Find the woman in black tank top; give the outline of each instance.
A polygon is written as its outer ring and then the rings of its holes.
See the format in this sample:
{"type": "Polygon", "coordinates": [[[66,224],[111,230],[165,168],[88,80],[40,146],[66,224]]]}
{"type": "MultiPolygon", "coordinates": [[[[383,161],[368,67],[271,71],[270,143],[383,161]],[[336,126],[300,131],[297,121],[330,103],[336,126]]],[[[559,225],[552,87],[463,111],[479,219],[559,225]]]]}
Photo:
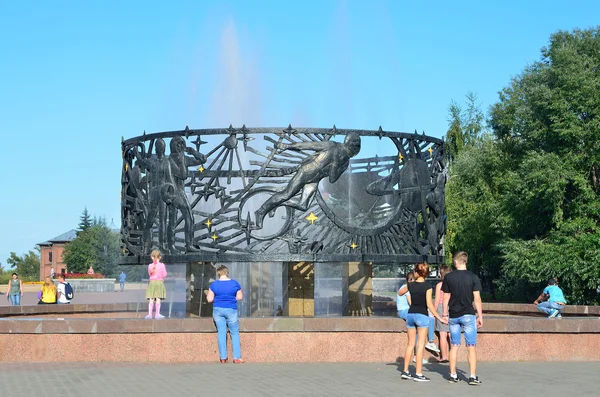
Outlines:
{"type": "Polygon", "coordinates": [[[416,277],[416,281],[405,285],[397,293],[401,296],[410,291],[411,303],[407,318],[407,330],[408,340],[404,358],[404,369],[402,373],[402,379],[411,379],[422,382],[430,380],[422,374],[422,361],[429,323],[428,310],[442,323],[447,324],[447,319],[442,318],[438,313],[432,302],[432,286],[425,280],[429,273],[429,266],[425,263],[420,263],[415,266],[414,272],[416,277]],[[410,374],[409,367],[417,337],[418,331],[418,345],[416,351],[416,370],[414,376],[410,374]]]}

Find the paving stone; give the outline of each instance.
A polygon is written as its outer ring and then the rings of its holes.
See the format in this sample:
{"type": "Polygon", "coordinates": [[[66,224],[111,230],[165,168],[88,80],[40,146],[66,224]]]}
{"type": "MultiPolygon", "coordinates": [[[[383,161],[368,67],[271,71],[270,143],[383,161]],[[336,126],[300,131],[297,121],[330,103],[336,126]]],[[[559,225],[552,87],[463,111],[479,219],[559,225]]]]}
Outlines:
{"type": "MultiPolygon", "coordinates": [[[[183,395],[296,396],[389,396],[393,395],[458,396],[559,396],[563,397],[575,391],[580,396],[597,395],[597,389],[594,380],[600,372],[600,362],[524,363],[479,363],[478,374],[483,382],[481,386],[469,386],[465,381],[449,385],[445,379],[448,367],[437,364],[424,365],[424,374],[432,379],[428,384],[401,380],[400,375],[401,368],[395,363],[301,364],[188,364],[118,363],[101,362],[83,363],[0,363],[0,383],[5,391],[9,385],[11,397],[27,397],[39,394],[42,389],[47,396],[139,396],[144,397],[157,395],[178,396],[183,395]]],[[[461,363],[459,367],[459,377],[466,381],[468,366],[461,363]]]]}

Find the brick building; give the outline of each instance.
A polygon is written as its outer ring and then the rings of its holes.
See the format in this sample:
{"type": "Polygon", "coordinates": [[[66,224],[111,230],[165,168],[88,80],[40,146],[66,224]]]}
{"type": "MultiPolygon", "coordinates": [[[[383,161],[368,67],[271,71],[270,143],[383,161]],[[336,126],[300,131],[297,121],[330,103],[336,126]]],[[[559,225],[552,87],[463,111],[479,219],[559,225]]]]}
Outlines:
{"type": "Polygon", "coordinates": [[[50,276],[51,272],[51,268],[54,268],[56,274],[61,273],[67,273],[66,265],[63,260],[63,256],[62,256],[65,245],[76,238],[76,230],[73,229],[47,241],[37,244],[40,248],[40,280],[43,280],[46,276],[50,276]]]}

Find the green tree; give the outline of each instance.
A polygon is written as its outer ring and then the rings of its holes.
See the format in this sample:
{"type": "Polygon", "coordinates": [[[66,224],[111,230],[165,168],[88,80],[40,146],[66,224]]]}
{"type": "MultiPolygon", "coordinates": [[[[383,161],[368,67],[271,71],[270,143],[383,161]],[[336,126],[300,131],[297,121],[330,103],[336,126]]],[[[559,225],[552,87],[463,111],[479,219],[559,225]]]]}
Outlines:
{"type": "Polygon", "coordinates": [[[499,253],[496,245],[502,237],[507,223],[506,217],[503,213],[499,198],[504,165],[502,161],[502,156],[492,136],[484,135],[474,146],[467,146],[450,165],[448,182],[446,188],[446,208],[448,219],[448,225],[445,244],[448,262],[451,263],[452,252],[465,251],[469,253],[469,268],[480,276],[487,292],[495,294],[493,280],[497,278],[500,272],[499,253]]]}
{"type": "Polygon", "coordinates": [[[550,277],[558,277],[570,303],[598,303],[597,287],[600,283],[600,173],[600,60],[600,28],[586,30],[560,31],[551,36],[549,46],[542,49],[541,60],[527,67],[501,91],[499,101],[491,107],[489,122],[493,135],[462,149],[451,164],[447,195],[447,207],[449,222],[447,245],[450,251],[461,249],[469,252],[473,268],[487,281],[486,285],[496,298],[509,301],[532,301],[550,277]]]}
{"type": "Polygon", "coordinates": [[[466,107],[465,111],[459,103],[452,101],[448,109],[448,118],[449,128],[446,135],[448,157],[452,162],[465,147],[472,146],[476,144],[485,130],[485,117],[480,105],[476,94],[469,92],[466,96],[466,107]]]}
{"type": "Polygon", "coordinates": [[[87,207],[85,207],[80,218],[80,222],[78,226],[78,234],[81,232],[86,230],[92,226],[94,222],[92,220],[87,209],[87,207]]]}
{"type": "Polygon", "coordinates": [[[449,128],[446,135],[446,142],[447,154],[450,161],[455,160],[458,155],[462,150],[465,144],[464,135],[462,127],[462,114],[463,112],[461,107],[456,101],[452,101],[448,109],[449,115],[448,121],[449,123],[449,128]]]}
{"type": "Polygon", "coordinates": [[[7,264],[9,264],[13,272],[18,273],[22,279],[31,280],[35,280],[39,279],[40,273],[40,263],[39,248],[36,247],[37,252],[31,250],[27,253],[19,257],[15,252],[11,252],[10,256],[7,260],[7,264]]]}
{"type": "Polygon", "coordinates": [[[445,250],[450,263],[452,252],[460,250],[472,252],[469,267],[478,273],[489,291],[493,291],[492,279],[498,274],[497,265],[492,265],[488,257],[490,250],[480,251],[479,246],[489,248],[493,245],[496,232],[486,220],[496,210],[489,200],[494,190],[487,184],[493,181],[499,155],[495,152],[493,139],[485,130],[485,118],[476,94],[470,92],[466,94],[465,108],[455,101],[450,103],[448,120],[449,128],[446,135],[447,149],[449,160],[449,179],[446,191],[446,205],[449,222],[446,233],[445,250]]]}
{"type": "Polygon", "coordinates": [[[600,79],[599,75],[600,55],[600,28],[586,30],[560,31],[551,36],[549,46],[542,49],[542,59],[528,67],[501,92],[499,101],[491,109],[491,124],[502,151],[511,159],[511,168],[506,177],[505,193],[502,197],[502,204],[511,221],[511,226],[505,240],[499,244],[504,262],[503,277],[498,283],[505,286],[517,278],[533,287],[539,287],[550,277],[557,276],[572,303],[592,303],[598,300],[596,289],[600,282],[600,251],[600,198],[599,179],[600,151],[600,79]]]}
{"type": "Polygon", "coordinates": [[[115,276],[119,251],[119,235],[108,228],[104,219],[94,220],[92,225],[86,229],[81,231],[75,239],[66,245],[63,255],[64,260],[69,270],[78,273],[85,273],[91,265],[95,271],[111,277],[115,276]]]}

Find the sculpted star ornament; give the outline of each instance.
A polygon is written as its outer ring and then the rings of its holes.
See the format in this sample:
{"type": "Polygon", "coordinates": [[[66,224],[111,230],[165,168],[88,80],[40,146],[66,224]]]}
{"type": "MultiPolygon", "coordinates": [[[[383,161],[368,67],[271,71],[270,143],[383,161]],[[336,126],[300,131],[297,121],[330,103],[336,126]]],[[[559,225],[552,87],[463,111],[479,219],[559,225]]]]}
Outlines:
{"type": "Polygon", "coordinates": [[[203,144],[207,143],[206,141],[202,141],[200,135],[198,135],[195,141],[190,142],[195,145],[197,151],[200,151],[200,146],[203,144]]]}
{"type": "Polygon", "coordinates": [[[280,132],[279,132],[275,134],[281,137],[281,138],[285,137],[289,137],[292,134],[294,134],[298,131],[292,127],[290,123],[288,126],[288,127],[280,132]]]}
{"type": "Polygon", "coordinates": [[[239,132],[243,133],[242,134],[242,138],[241,139],[243,142],[244,151],[247,151],[247,146],[249,141],[254,140],[254,138],[253,138],[248,135],[248,131],[249,131],[245,125],[246,124],[244,124],[239,132]]]}
{"type": "Polygon", "coordinates": [[[311,224],[314,224],[315,221],[319,219],[312,211],[305,219],[311,222],[311,224]]]}
{"type": "Polygon", "coordinates": [[[231,135],[235,134],[236,130],[233,127],[231,123],[230,126],[225,130],[231,135]]]}

